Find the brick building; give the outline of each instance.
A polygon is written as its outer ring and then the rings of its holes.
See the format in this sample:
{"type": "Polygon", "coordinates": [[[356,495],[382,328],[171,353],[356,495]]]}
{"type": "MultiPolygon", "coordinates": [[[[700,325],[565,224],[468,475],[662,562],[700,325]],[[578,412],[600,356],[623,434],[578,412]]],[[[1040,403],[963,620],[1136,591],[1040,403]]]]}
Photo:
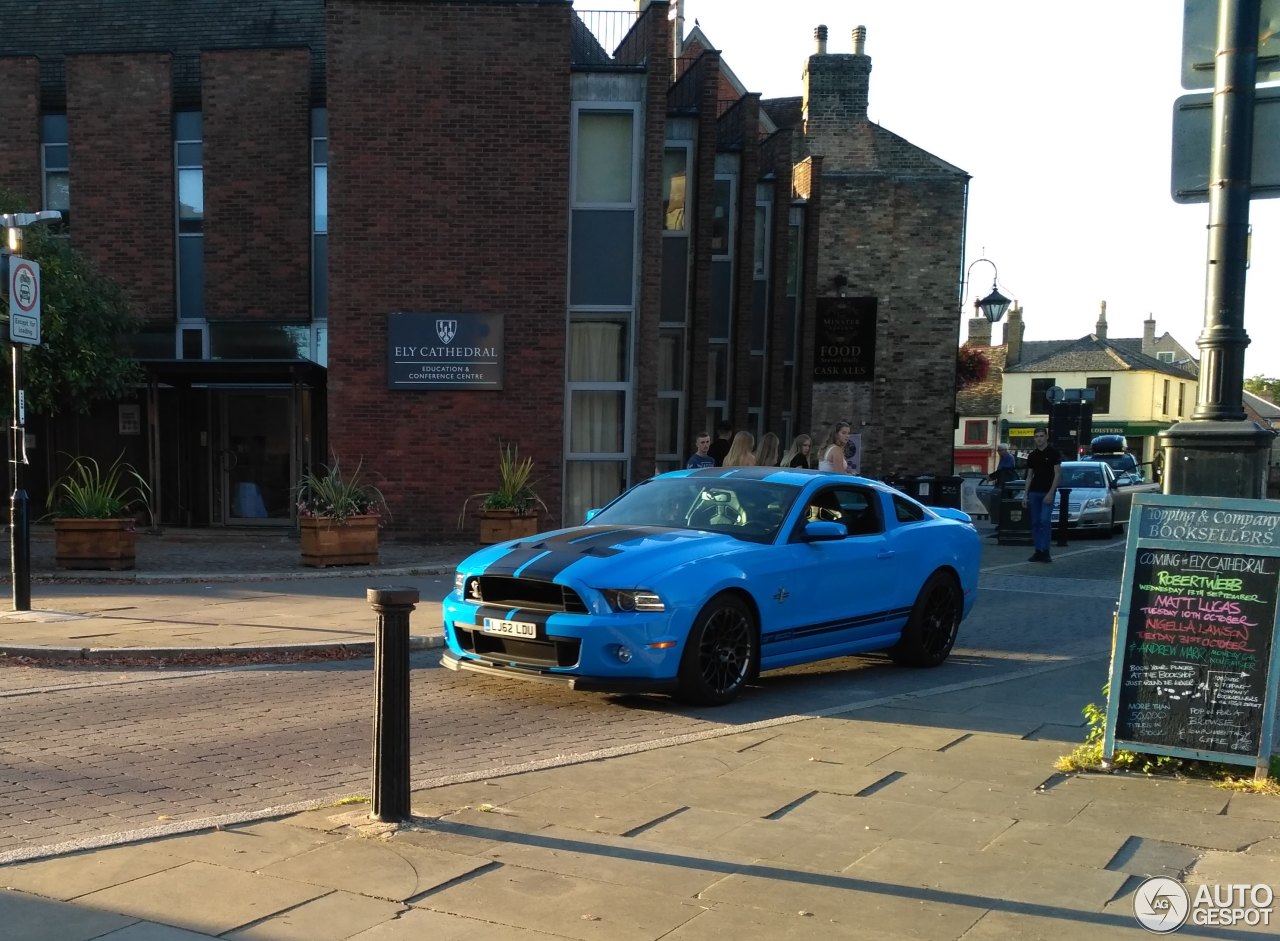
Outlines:
{"type": "Polygon", "coordinates": [[[539,492],[554,522],[572,522],[631,483],[681,463],[693,434],[725,416],[756,433],[823,435],[832,420],[852,418],[867,450],[864,473],[945,471],[949,461],[967,175],[867,120],[870,62],[856,33],[849,53],[827,53],[824,27],[800,97],[767,101],[744,89],[707,37],[661,1],[615,12],[576,12],[567,0],[206,0],[138,0],[117,8],[68,0],[0,1],[0,77],[8,92],[0,102],[0,188],[18,192],[26,208],[62,208],[71,240],[129,291],[146,325],[131,342],[148,378],[135,399],[39,429],[33,490],[56,469],[56,452],[125,454],[154,481],[160,522],[171,525],[290,524],[292,484],[304,469],[336,456],[379,481],[400,532],[450,537],[467,496],[493,486],[499,441],[536,460],[539,492]]]}

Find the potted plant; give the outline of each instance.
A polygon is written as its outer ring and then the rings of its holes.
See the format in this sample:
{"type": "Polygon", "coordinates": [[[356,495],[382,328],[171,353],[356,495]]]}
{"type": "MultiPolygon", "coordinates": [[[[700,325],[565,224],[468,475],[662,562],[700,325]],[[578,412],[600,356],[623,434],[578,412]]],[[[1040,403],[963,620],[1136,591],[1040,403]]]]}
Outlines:
{"type": "Polygon", "coordinates": [[[498,482],[497,489],[468,496],[459,517],[459,529],[464,525],[467,507],[473,499],[480,499],[480,543],[489,544],[531,536],[538,531],[538,509],[545,511],[546,507],[534,490],[532,477],[535,464],[531,457],[519,458],[518,447],[508,444],[499,445],[498,482]]]}
{"type": "Polygon", "coordinates": [[[303,564],[315,567],[340,565],[375,564],[378,560],[378,531],[383,515],[390,515],[383,495],[379,489],[360,480],[361,463],[349,476],[344,476],[336,457],[332,464],[304,475],[296,486],[296,502],[300,531],[303,564]]]}
{"type": "Polygon", "coordinates": [[[105,469],[93,458],[81,456],[73,457],[64,474],[56,480],[50,489],[46,503],[55,530],[55,561],[58,568],[124,570],[134,568],[136,536],[134,509],[138,504],[149,511],[150,485],[122,456],[105,469]]]}

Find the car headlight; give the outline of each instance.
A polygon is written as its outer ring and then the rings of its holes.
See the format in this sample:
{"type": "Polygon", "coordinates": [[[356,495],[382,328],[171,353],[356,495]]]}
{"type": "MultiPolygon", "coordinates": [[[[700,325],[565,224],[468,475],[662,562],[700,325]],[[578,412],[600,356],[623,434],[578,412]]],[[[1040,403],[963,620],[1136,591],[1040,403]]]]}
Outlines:
{"type": "Polygon", "coordinates": [[[460,597],[463,593],[463,589],[465,580],[465,577],[462,572],[456,570],[455,575],[454,590],[460,597]]]}
{"type": "Polygon", "coordinates": [[[657,594],[651,591],[639,589],[602,589],[601,594],[614,612],[659,611],[666,610],[663,601],[657,594]]]}
{"type": "Polygon", "coordinates": [[[1087,510],[1103,508],[1106,502],[1104,498],[1092,498],[1085,501],[1082,508],[1083,510],[1087,510]]]}

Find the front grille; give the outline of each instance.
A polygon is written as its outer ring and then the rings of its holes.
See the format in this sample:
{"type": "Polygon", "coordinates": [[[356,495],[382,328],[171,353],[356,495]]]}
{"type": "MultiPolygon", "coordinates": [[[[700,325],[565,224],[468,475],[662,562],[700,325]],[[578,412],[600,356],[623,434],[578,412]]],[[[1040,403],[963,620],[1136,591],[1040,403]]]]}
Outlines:
{"type": "Polygon", "coordinates": [[[469,652],[491,659],[537,667],[571,667],[579,663],[581,640],[571,638],[559,639],[533,640],[486,634],[476,628],[455,623],[454,632],[461,647],[469,652]]]}
{"type": "Polygon", "coordinates": [[[508,608],[515,607],[539,611],[576,613],[587,614],[587,607],[579,595],[572,589],[550,582],[506,576],[480,576],[468,579],[464,597],[470,601],[480,601],[489,606],[508,608]],[[473,589],[478,581],[479,598],[473,589]]]}

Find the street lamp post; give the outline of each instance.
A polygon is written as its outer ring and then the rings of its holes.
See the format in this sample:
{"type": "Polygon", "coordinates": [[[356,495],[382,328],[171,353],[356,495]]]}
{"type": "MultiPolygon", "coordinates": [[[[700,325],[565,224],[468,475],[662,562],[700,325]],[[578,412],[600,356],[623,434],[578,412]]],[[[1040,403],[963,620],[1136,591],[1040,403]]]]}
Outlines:
{"type": "MultiPolygon", "coordinates": [[[[1011,304],[1011,300],[1000,293],[997,286],[998,272],[995,263],[984,257],[973,260],[967,268],[965,278],[962,284],[962,295],[966,285],[971,285],[970,276],[974,265],[981,263],[989,264],[993,269],[993,278],[991,294],[981,300],[975,299],[974,304],[975,309],[987,318],[990,323],[994,324],[1000,321],[1011,304]]],[[[963,299],[960,311],[963,316],[963,299]]]]}
{"type": "MultiPolygon", "coordinates": [[[[12,605],[15,611],[31,610],[30,591],[30,521],[29,498],[25,488],[23,468],[26,462],[25,435],[25,396],[22,359],[24,345],[16,338],[11,322],[10,330],[12,373],[12,413],[10,447],[13,489],[10,505],[10,546],[12,605]]],[[[7,289],[9,282],[9,263],[19,249],[21,230],[31,224],[58,221],[63,217],[59,211],[48,210],[35,213],[0,213],[0,225],[6,232],[4,263],[0,268],[7,289]]]]}

